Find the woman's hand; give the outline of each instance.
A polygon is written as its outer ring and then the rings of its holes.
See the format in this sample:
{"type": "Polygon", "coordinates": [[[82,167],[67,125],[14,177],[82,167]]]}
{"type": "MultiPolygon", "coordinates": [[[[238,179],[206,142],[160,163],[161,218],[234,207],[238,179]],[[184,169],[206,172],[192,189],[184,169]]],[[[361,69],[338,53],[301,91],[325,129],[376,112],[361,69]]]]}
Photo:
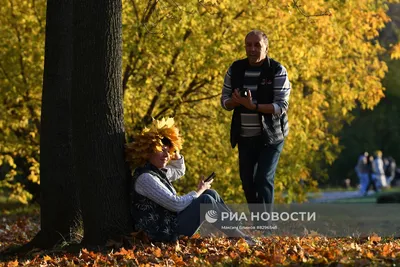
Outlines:
{"type": "Polygon", "coordinates": [[[206,190],[211,188],[211,185],[213,181],[213,179],[207,182],[204,181],[204,176],[201,176],[201,180],[198,185],[197,192],[197,196],[199,196],[206,190]]]}
{"type": "Polygon", "coordinates": [[[179,150],[176,150],[175,152],[171,154],[170,159],[172,160],[176,160],[181,159],[181,154],[180,156],[179,150]]]}

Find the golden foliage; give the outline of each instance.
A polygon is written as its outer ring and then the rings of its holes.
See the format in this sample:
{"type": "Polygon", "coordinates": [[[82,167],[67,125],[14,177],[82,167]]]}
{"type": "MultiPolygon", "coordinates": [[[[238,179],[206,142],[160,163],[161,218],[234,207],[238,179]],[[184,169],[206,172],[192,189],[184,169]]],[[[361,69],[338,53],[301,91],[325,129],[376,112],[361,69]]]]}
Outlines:
{"type": "MultiPolygon", "coordinates": [[[[225,72],[234,60],[245,56],[243,45],[245,34],[254,27],[266,32],[270,41],[270,56],[280,62],[287,68],[292,87],[289,111],[290,131],[280,161],[276,177],[277,200],[288,202],[305,200],[305,191],[316,186],[316,181],[325,175],[320,166],[321,162],[332,163],[340,150],[337,135],[343,124],[352,121],[351,111],[358,103],[364,108],[372,109],[385,94],[381,81],[387,70],[387,65],[379,57],[387,51],[376,41],[379,30],[390,20],[386,14],[387,6],[385,1],[356,0],[346,1],[325,0],[305,1],[289,1],[238,0],[234,3],[228,0],[212,1],[158,1],[154,0],[142,1],[123,1],[123,78],[125,121],[129,136],[151,122],[151,118],[174,117],[186,141],[183,152],[188,166],[186,178],[177,183],[180,191],[188,191],[196,185],[200,175],[215,171],[218,178],[213,184],[228,201],[242,202],[244,198],[238,173],[237,152],[231,149],[229,143],[229,127],[231,114],[222,110],[219,99],[225,72]]],[[[45,1],[5,1],[0,7],[0,97],[2,104],[0,108],[0,161],[6,162],[6,155],[21,163],[14,167],[6,164],[8,179],[0,181],[0,186],[15,184],[11,172],[29,176],[32,181],[38,181],[40,100],[42,82],[45,10],[45,1]]],[[[391,48],[392,57],[398,58],[398,45],[391,48]]]]}
{"type": "Polygon", "coordinates": [[[400,59],[400,43],[396,44],[396,45],[392,47],[391,54],[391,59],[400,59]]]}
{"type": "Polygon", "coordinates": [[[0,187],[12,189],[13,194],[10,195],[24,202],[30,199],[30,194],[23,193],[24,191],[21,184],[14,179],[19,176],[28,175],[33,182],[39,182],[39,167],[37,163],[39,159],[39,132],[43,63],[45,12],[45,1],[7,1],[3,0],[0,6],[0,89],[0,141],[0,162],[9,162],[2,165],[0,176],[0,187]],[[11,156],[14,162],[8,161],[11,156]],[[1,179],[6,171],[5,179],[1,179]]]}

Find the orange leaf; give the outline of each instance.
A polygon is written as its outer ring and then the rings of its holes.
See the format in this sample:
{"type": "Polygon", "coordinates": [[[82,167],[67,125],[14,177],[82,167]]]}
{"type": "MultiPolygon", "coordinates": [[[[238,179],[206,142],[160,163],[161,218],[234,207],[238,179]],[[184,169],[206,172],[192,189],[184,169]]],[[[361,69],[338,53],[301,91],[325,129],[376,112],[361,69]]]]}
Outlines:
{"type": "Polygon", "coordinates": [[[124,248],[122,247],[119,252],[114,253],[113,255],[116,256],[120,256],[118,255],[123,256],[128,254],[128,251],[124,248]]]}
{"type": "Polygon", "coordinates": [[[377,243],[381,241],[381,237],[380,237],[377,235],[373,235],[369,237],[370,242],[373,243],[373,242],[377,243]]]}
{"type": "Polygon", "coordinates": [[[261,259],[268,259],[268,258],[265,254],[265,253],[261,251],[255,250],[254,253],[255,256],[261,259]]]}
{"type": "Polygon", "coordinates": [[[235,259],[239,256],[236,252],[232,251],[229,253],[229,257],[233,259],[235,259]]]}
{"type": "Polygon", "coordinates": [[[153,251],[153,255],[157,257],[158,258],[162,256],[162,253],[160,248],[158,247],[156,247],[153,251]]]}
{"type": "Polygon", "coordinates": [[[11,261],[7,263],[7,267],[17,267],[18,265],[18,260],[14,260],[16,261],[11,261]]]}
{"type": "Polygon", "coordinates": [[[382,251],[382,255],[385,257],[386,257],[390,254],[391,250],[391,245],[389,244],[385,244],[382,251]]]}
{"type": "Polygon", "coordinates": [[[237,245],[239,251],[243,253],[244,252],[246,252],[248,248],[248,244],[246,242],[242,237],[236,244],[236,247],[237,245]]]}
{"type": "Polygon", "coordinates": [[[173,254],[172,253],[171,258],[174,262],[175,264],[179,266],[186,265],[181,256],[175,255],[177,254],[173,254]]]}
{"type": "Polygon", "coordinates": [[[200,238],[200,234],[197,233],[193,235],[190,237],[193,239],[199,239],[200,238]]]}
{"type": "Polygon", "coordinates": [[[44,262],[45,261],[51,261],[52,259],[50,256],[46,255],[43,257],[44,262]]]}

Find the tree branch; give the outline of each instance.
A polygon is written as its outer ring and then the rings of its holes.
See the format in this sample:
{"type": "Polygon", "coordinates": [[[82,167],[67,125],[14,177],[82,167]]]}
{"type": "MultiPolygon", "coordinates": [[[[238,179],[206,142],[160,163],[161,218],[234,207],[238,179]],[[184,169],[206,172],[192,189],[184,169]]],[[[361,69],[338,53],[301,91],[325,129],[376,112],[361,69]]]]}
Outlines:
{"type": "MultiPolygon", "coordinates": [[[[152,114],[156,104],[160,97],[160,95],[164,87],[164,83],[162,83],[156,87],[156,91],[157,93],[153,98],[149,107],[146,113],[143,118],[143,120],[146,124],[147,123],[151,121],[151,114],[152,114]]],[[[170,66],[167,71],[165,75],[166,80],[167,79],[172,75],[173,71],[174,70],[172,70],[175,64],[176,60],[179,55],[181,51],[179,48],[175,53],[171,61],[170,66]]]]}
{"type": "Polygon", "coordinates": [[[328,11],[326,11],[322,13],[317,14],[313,14],[311,15],[306,13],[301,7],[302,6],[297,3],[300,1],[296,0],[293,0],[292,2],[294,7],[305,17],[309,17],[324,16],[329,16],[332,14],[328,11]]]}
{"type": "Polygon", "coordinates": [[[134,14],[138,22],[140,21],[138,10],[137,6],[136,5],[135,0],[131,0],[132,6],[133,6],[134,14]]]}
{"type": "Polygon", "coordinates": [[[182,101],[182,103],[190,103],[199,102],[205,100],[211,99],[217,97],[221,95],[221,93],[213,95],[210,96],[197,99],[182,101]]]}

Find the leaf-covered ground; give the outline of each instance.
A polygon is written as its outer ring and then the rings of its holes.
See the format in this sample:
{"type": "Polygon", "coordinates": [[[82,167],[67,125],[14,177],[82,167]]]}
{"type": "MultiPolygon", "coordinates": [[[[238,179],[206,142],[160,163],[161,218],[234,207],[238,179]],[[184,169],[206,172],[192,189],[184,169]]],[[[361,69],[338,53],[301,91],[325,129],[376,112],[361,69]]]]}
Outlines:
{"type": "MultiPolygon", "coordinates": [[[[70,253],[60,247],[52,251],[44,251],[34,250],[29,252],[27,256],[3,259],[0,266],[135,266],[139,265],[148,266],[204,266],[208,265],[216,266],[220,265],[227,266],[243,265],[262,266],[350,266],[400,266],[400,239],[388,238],[382,238],[378,236],[372,236],[360,238],[327,238],[316,234],[302,237],[281,237],[275,236],[259,238],[260,244],[250,248],[243,239],[236,240],[224,238],[202,238],[198,236],[180,239],[177,243],[171,244],[135,242],[132,249],[114,248],[123,245],[116,242],[109,242],[110,249],[105,252],[96,252],[83,248],[76,253],[70,253]]],[[[0,252],[8,247],[26,243],[30,240],[39,229],[38,214],[32,216],[20,215],[2,216],[0,228],[0,252]]]]}

